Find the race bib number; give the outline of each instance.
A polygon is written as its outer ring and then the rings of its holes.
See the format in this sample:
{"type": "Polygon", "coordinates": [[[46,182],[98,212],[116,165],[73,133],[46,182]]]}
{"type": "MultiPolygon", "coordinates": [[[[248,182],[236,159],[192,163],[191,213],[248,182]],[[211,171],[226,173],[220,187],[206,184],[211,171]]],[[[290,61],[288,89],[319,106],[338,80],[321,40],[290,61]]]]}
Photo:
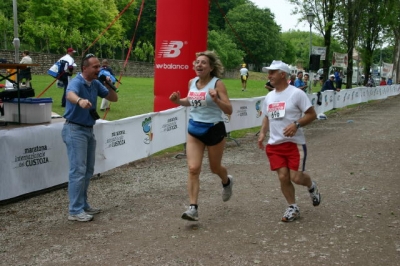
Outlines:
{"type": "Polygon", "coordinates": [[[285,115],[285,107],[286,103],[284,102],[275,102],[277,103],[272,103],[268,105],[268,110],[267,110],[269,118],[274,119],[283,118],[285,115]]]}
{"type": "Polygon", "coordinates": [[[188,93],[188,97],[187,97],[191,105],[191,106],[196,107],[203,107],[207,106],[206,100],[207,92],[201,91],[203,92],[197,92],[191,91],[188,93]]]}

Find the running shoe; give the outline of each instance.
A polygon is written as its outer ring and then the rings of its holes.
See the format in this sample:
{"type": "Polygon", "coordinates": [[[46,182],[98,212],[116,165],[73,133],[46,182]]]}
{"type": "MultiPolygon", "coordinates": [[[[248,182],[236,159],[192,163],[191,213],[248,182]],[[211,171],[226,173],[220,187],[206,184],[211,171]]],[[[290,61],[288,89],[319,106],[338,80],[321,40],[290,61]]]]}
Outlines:
{"type": "Polygon", "coordinates": [[[233,181],[233,177],[230,175],[228,175],[229,181],[230,179],[230,184],[228,186],[224,187],[223,186],[222,194],[222,198],[224,202],[228,201],[231,198],[232,194],[233,181]]]}
{"type": "Polygon", "coordinates": [[[102,212],[102,210],[98,208],[94,208],[90,207],[88,209],[84,209],[84,210],[87,214],[92,215],[97,214],[102,212]]]}
{"type": "Polygon", "coordinates": [[[186,220],[193,221],[197,221],[198,219],[198,212],[196,208],[194,207],[196,206],[190,206],[187,211],[186,211],[183,213],[181,218],[186,220]]]}
{"type": "Polygon", "coordinates": [[[293,207],[295,206],[290,205],[285,212],[282,218],[282,221],[285,222],[291,222],[299,218],[300,218],[300,212],[298,207],[293,207]]]}
{"type": "Polygon", "coordinates": [[[313,186],[312,185],[312,189],[309,190],[310,196],[312,200],[313,206],[318,206],[320,204],[321,200],[321,196],[318,190],[316,183],[313,180],[312,182],[313,186]]]}
{"type": "Polygon", "coordinates": [[[83,211],[83,212],[80,213],[76,215],[71,215],[71,213],[68,217],[68,220],[71,221],[87,222],[92,220],[93,218],[93,216],[88,214],[83,211]]]}

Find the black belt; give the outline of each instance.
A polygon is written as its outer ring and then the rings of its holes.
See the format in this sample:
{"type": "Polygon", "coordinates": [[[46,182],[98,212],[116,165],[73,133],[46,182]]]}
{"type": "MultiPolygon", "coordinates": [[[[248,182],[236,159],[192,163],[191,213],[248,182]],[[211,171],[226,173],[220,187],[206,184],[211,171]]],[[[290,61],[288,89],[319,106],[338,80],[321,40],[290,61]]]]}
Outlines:
{"type": "Polygon", "coordinates": [[[71,120],[66,120],[65,123],[68,124],[73,124],[87,128],[93,128],[93,126],[91,126],[85,125],[70,121],[71,120]]]}

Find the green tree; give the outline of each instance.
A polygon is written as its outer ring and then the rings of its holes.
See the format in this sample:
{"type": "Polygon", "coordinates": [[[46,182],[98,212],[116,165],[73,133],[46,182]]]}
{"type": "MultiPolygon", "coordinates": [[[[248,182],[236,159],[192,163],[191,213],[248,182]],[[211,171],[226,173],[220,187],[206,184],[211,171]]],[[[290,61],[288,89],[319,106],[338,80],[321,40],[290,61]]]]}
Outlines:
{"type": "MultiPolygon", "coordinates": [[[[353,65],[354,66],[353,52],[356,46],[357,40],[360,34],[361,29],[360,24],[361,20],[364,15],[364,9],[366,5],[368,0],[341,0],[338,7],[337,11],[336,27],[339,33],[338,35],[343,44],[347,46],[348,66],[346,72],[347,81],[346,82],[346,88],[352,88],[353,65]]],[[[359,67],[359,61],[356,57],[356,66],[359,67]]]]}
{"type": "Polygon", "coordinates": [[[154,62],[154,47],[149,41],[141,43],[143,42],[139,41],[136,45],[135,49],[133,50],[133,54],[136,60],[140,61],[149,62],[154,62]]]}
{"type": "MultiPolygon", "coordinates": [[[[138,18],[141,7],[142,1],[135,0],[132,4],[132,0],[120,0],[116,1],[117,9],[121,12],[125,10],[119,19],[125,32],[125,34],[121,37],[119,49],[116,49],[117,56],[124,60],[126,56],[126,51],[130,45],[130,41],[135,33],[138,18]],[[128,8],[128,3],[130,5],[128,8]]],[[[155,0],[146,0],[139,23],[135,38],[137,40],[149,41],[154,46],[154,35],[152,38],[148,39],[152,34],[155,35],[155,7],[155,0]],[[149,15],[154,17],[152,21],[148,21],[149,15]],[[151,28],[144,29],[147,25],[151,25],[151,28]],[[150,34],[143,37],[143,32],[150,34]],[[149,9],[149,5],[151,6],[149,9]]]]}
{"type": "Polygon", "coordinates": [[[13,23],[7,15],[6,17],[2,10],[0,8],[0,25],[2,25],[0,30],[1,34],[1,37],[3,40],[4,49],[8,49],[9,45],[8,44],[12,42],[14,36],[13,31],[13,26],[12,28],[13,23]]]}
{"type": "Polygon", "coordinates": [[[243,61],[243,56],[246,54],[242,50],[238,49],[237,45],[232,41],[229,35],[222,31],[217,31],[213,30],[208,32],[208,50],[214,50],[218,55],[226,70],[227,69],[233,69],[240,65],[243,61]]]}
{"type": "MultiPolygon", "coordinates": [[[[143,43],[148,41],[155,48],[156,28],[156,0],[146,0],[144,4],[142,12],[139,23],[136,30],[137,21],[136,19],[131,21],[130,25],[127,32],[126,39],[131,40],[133,36],[135,34],[135,41],[134,46],[139,41],[143,43]]],[[[135,0],[139,3],[138,4],[133,11],[137,19],[141,8],[142,1],[135,0]]]]}
{"type": "Polygon", "coordinates": [[[209,8],[208,27],[209,31],[215,30],[218,31],[224,29],[225,29],[225,17],[224,17],[229,11],[237,6],[249,3],[249,0],[209,0],[209,8]]]}
{"type": "MultiPolygon", "coordinates": [[[[285,61],[293,65],[296,65],[302,68],[309,69],[309,32],[302,31],[298,30],[290,30],[290,31],[282,33],[282,37],[283,41],[289,43],[291,47],[293,47],[294,58],[290,61],[285,61]]],[[[342,53],[346,51],[342,46],[337,40],[333,40],[331,44],[331,48],[329,54],[326,54],[327,58],[332,58],[334,52],[342,53]]],[[[319,35],[312,33],[312,46],[324,46],[324,38],[319,35]]]]}
{"type": "Polygon", "coordinates": [[[31,0],[26,2],[27,4],[23,17],[27,18],[21,26],[23,33],[24,40],[28,41],[30,45],[35,46],[41,51],[60,53],[64,53],[67,47],[73,46],[76,49],[83,51],[88,47],[92,46],[91,50],[96,51],[101,48],[106,56],[111,56],[111,48],[120,45],[121,36],[124,32],[120,21],[116,21],[101,38],[104,38],[101,43],[94,44],[93,42],[99,35],[114,19],[119,12],[113,0],[31,0]]]}
{"type": "Polygon", "coordinates": [[[385,1],[378,0],[368,1],[366,6],[366,10],[365,15],[361,21],[361,26],[364,30],[360,36],[360,50],[364,65],[364,71],[365,79],[364,84],[366,84],[369,73],[371,68],[373,64],[373,51],[382,45],[383,31],[385,27],[385,21],[384,17],[386,14],[385,1]]]}
{"type": "MultiPolygon", "coordinates": [[[[323,36],[324,40],[324,45],[322,45],[326,47],[326,53],[328,56],[331,52],[331,47],[333,27],[337,4],[338,4],[339,0],[305,0],[301,2],[296,0],[287,0],[296,6],[296,8],[293,12],[293,14],[300,14],[301,16],[300,21],[307,21],[307,13],[311,12],[316,15],[314,26],[319,33],[323,36]]],[[[331,64],[330,58],[327,56],[326,60],[323,61],[324,79],[326,79],[328,74],[329,68],[331,64]]]]}
{"type": "Polygon", "coordinates": [[[393,61],[392,59],[394,69],[393,73],[396,79],[393,79],[393,82],[400,83],[400,6],[397,0],[390,0],[386,5],[386,17],[389,29],[388,36],[391,41],[392,39],[393,49],[393,61]]]}
{"type": "Polygon", "coordinates": [[[274,16],[268,8],[264,9],[259,9],[252,3],[248,3],[236,7],[230,10],[227,15],[229,23],[232,27],[226,26],[226,32],[237,45],[238,47],[246,52],[244,59],[245,63],[253,63],[258,70],[264,65],[271,62],[275,59],[282,58],[284,49],[281,46],[280,27],[275,23],[274,16]]]}

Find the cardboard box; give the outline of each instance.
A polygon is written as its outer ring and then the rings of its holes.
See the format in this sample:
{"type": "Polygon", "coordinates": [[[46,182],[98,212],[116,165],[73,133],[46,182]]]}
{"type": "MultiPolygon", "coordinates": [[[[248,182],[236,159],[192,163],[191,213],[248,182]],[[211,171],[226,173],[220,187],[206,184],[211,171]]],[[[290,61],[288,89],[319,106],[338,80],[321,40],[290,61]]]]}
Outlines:
{"type": "MultiPolygon", "coordinates": [[[[20,98],[20,122],[29,124],[44,123],[51,121],[52,109],[52,98],[20,98]]],[[[3,102],[4,108],[4,120],[7,122],[18,122],[18,99],[14,98],[13,100],[6,100],[3,102]]]]}

